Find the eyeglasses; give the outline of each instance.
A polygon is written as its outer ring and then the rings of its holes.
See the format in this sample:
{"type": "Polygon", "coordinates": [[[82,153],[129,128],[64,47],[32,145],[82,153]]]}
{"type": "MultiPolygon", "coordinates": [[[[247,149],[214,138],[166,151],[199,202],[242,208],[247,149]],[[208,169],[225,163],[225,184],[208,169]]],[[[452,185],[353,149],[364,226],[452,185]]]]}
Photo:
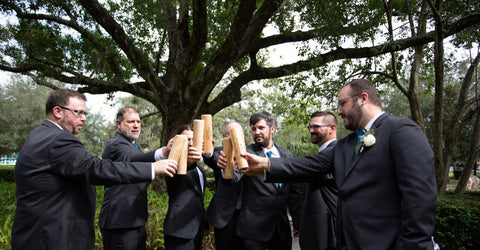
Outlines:
{"type": "Polygon", "coordinates": [[[307,126],[308,131],[309,130],[313,129],[317,129],[321,127],[324,127],[332,125],[330,124],[319,124],[317,125],[311,125],[307,126]]]}
{"type": "Polygon", "coordinates": [[[72,112],[77,116],[79,117],[83,117],[86,118],[88,114],[86,111],[83,111],[72,109],[58,105],[57,106],[63,109],[68,110],[72,112]]]}
{"type": "Polygon", "coordinates": [[[357,97],[355,96],[359,96],[362,94],[356,94],[351,96],[338,100],[337,104],[338,108],[338,109],[342,109],[344,105],[347,101],[350,98],[357,97]]]}

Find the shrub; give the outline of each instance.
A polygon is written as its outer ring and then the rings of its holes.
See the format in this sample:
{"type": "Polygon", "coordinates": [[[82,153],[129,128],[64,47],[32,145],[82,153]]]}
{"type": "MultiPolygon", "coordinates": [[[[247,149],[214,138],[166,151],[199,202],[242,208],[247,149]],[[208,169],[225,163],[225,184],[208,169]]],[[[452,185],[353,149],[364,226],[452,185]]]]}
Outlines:
{"type": "MultiPolygon", "coordinates": [[[[448,250],[459,250],[480,249],[480,206],[480,192],[468,192],[461,196],[453,195],[452,191],[438,197],[438,202],[436,218],[436,234],[443,249],[448,250]]],[[[147,235],[147,249],[163,249],[163,221],[168,208],[168,197],[166,193],[160,195],[149,189],[148,194],[150,215],[146,225],[147,235]]],[[[16,204],[15,195],[15,183],[11,183],[0,181],[0,249],[11,249],[11,232],[16,204]]],[[[103,249],[102,237],[98,225],[98,215],[103,197],[103,187],[97,187],[97,207],[95,221],[95,249],[103,249]]],[[[210,227],[205,236],[203,242],[203,249],[214,249],[214,240],[212,227],[210,227]]],[[[207,188],[205,192],[205,206],[207,207],[214,192],[207,188]]]]}
{"type": "MultiPolygon", "coordinates": [[[[157,193],[149,189],[148,191],[149,209],[149,217],[146,225],[147,237],[147,249],[163,249],[163,223],[168,207],[168,195],[164,193],[160,195],[157,193]]],[[[15,193],[15,183],[0,181],[0,249],[11,249],[11,227],[12,229],[16,204],[15,193]]],[[[97,205],[94,224],[95,226],[95,249],[103,249],[103,243],[101,233],[98,224],[98,218],[104,194],[104,190],[102,186],[96,186],[97,196],[97,205]]],[[[203,249],[214,249],[214,243],[213,230],[211,227],[206,233],[203,242],[203,249]]],[[[205,206],[207,207],[214,192],[207,188],[205,191],[205,206]]]]}
{"type": "Polygon", "coordinates": [[[0,165],[0,181],[11,182],[15,182],[14,167],[16,166],[12,165],[0,165]]]}
{"type": "Polygon", "coordinates": [[[13,221],[15,210],[16,205],[15,192],[15,183],[9,182],[0,181],[0,249],[11,249],[11,229],[13,225],[13,221]]]}
{"type": "Polygon", "coordinates": [[[446,193],[446,194],[439,196],[438,201],[436,219],[436,233],[442,248],[447,250],[451,249],[454,250],[480,249],[480,209],[478,204],[480,204],[480,192],[468,192],[461,196],[455,195],[451,192],[446,193]]]}

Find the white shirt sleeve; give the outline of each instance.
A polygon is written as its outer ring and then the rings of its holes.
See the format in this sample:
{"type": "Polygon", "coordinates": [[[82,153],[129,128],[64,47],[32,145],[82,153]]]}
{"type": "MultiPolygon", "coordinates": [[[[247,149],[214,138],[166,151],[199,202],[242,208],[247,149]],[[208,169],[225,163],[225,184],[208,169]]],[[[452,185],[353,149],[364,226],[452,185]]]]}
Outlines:
{"type": "Polygon", "coordinates": [[[154,167],[152,162],[151,167],[151,176],[152,174],[151,180],[153,181],[155,178],[155,172],[154,167]]]}

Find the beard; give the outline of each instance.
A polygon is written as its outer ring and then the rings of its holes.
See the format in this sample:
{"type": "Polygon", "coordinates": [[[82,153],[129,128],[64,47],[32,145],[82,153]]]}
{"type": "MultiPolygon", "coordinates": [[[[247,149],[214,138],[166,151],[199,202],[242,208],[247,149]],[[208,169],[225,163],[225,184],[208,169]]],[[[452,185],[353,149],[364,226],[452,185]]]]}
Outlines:
{"type": "Polygon", "coordinates": [[[83,126],[77,125],[75,125],[72,121],[64,119],[65,120],[60,121],[59,125],[64,129],[67,131],[71,132],[73,134],[78,134],[80,131],[82,127],[83,126]]]}
{"type": "Polygon", "coordinates": [[[139,133],[136,135],[134,135],[131,131],[126,128],[125,128],[123,124],[121,124],[121,130],[120,132],[126,137],[130,140],[133,141],[138,139],[140,134],[140,130],[139,128],[139,133]]]}
{"type": "Polygon", "coordinates": [[[351,131],[354,131],[360,129],[360,123],[363,118],[363,114],[361,110],[361,107],[355,102],[348,114],[345,116],[347,119],[348,123],[344,121],[345,128],[351,131]]]}
{"type": "Polygon", "coordinates": [[[259,147],[265,148],[269,145],[270,139],[270,137],[265,137],[264,136],[263,141],[259,142],[258,143],[256,139],[255,141],[255,145],[257,146],[261,146],[259,147]]]}
{"type": "Polygon", "coordinates": [[[327,133],[311,133],[311,140],[312,144],[319,144],[320,142],[324,140],[327,135],[327,133]],[[315,135],[317,136],[314,136],[315,135]]]}

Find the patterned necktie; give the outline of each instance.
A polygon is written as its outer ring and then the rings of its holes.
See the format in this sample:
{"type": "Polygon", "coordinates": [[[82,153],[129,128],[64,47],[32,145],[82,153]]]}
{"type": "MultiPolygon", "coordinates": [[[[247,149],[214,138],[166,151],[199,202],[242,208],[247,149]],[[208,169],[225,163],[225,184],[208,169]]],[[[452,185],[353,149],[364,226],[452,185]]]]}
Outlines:
{"type": "MultiPolygon", "coordinates": [[[[272,152],[271,151],[267,151],[266,154],[268,157],[269,159],[272,155],[272,152]]],[[[280,189],[281,185],[280,183],[274,183],[275,187],[278,189],[280,189]]]]}
{"type": "Polygon", "coordinates": [[[136,148],[140,148],[139,147],[136,143],[137,142],[133,142],[133,144],[136,148]]]}
{"type": "Polygon", "coordinates": [[[360,130],[358,132],[355,148],[354,156],[358,155],[361,148],[363,144],[363,141],[361,141],[362,136],[365,134],[366,130],[364,129],[360,130]]]}

